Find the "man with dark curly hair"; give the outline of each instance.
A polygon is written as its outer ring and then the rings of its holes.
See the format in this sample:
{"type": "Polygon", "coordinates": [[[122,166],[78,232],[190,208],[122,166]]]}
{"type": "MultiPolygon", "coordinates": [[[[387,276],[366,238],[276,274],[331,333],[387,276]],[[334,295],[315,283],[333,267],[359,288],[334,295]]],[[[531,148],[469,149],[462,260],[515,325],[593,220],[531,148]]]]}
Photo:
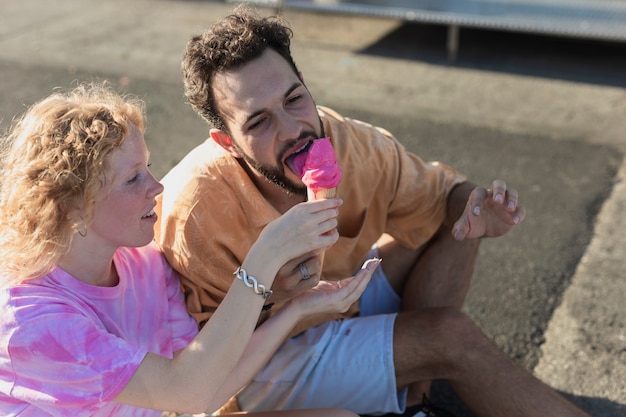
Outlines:
{"type": "Polygon", "coordinates": [[[420,405],[433,379],[446,379],[464,402],[479,416],[581,416],[585,414],[501,353],[461,310],[468,289],[480,238],[501,236],[525,219],[525,210],[518,202],[518,192],[496,179],[488,189],[471,184],[464,176],[443,163],[427,163],[408,151],[386,130],[344,117],[329,109],[315,104],[290,53],[291,31],[279,17],[261,18],[250,7],[240,6],[230,15],[188,42],[182,66],[185,94],[192,107],[211,125],[210,138],[191,152],[164,178],[165,191],[159,206],[162,221],[157,227],[157,239],[170,262],[182,275],[188,308],[202,326],[210,318],[233,281],[233,274],[251,245],[267,223],[308,196],[294,160],[305,157],[315,139],[329,137],[343,173],[336,195],[343,202],[337,219],[338,241],[324,252],[313,252],[287,263],[273,282],[271,298],[265,306],[260,321],[281,309],[294,296],[315,287],[320,280],[337,281],[353,272],[366,257],[379,256],[384,260],[358,303],[343,314],[327,314],[302,322],[257,376],[225,409],[259,410],[341,406],[361,414],[404,413],[407,406],[420,405]]]}

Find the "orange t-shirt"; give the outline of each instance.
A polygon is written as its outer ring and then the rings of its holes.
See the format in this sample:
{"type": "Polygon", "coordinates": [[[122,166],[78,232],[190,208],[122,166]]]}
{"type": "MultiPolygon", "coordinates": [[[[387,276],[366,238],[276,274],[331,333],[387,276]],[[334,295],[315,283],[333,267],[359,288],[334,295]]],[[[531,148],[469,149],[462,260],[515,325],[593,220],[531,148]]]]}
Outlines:
{"type": "MultiPolygon", "coordinates": [[[[450,167],[440,163],[427,163],[408,151],[387,131],[362,122],[346,118],[327,108],[318,107],[327,137],[331,139],[344,175],[337,189],[337,196],[343,199],[338,218],[339,240],[325,253],[323,280],[338,280],[353,275],[372,246],[383,233],[387,233],[409,247],[416,248],[427,242],[439,228],[446,214],[447,197],[452,188],[466,179],[450,167]]],[[[234,279],[233,273],[242,263],[250,248],[264,227],[279,216],[279,212],[267,202],[235,159],[209,138],[193,150],[163,178],[165,190],[158,200],[157,211],[160,219],[156,227],[156,238],[169,262],[180,274],[186,294],[188,310],[201,324],[208,320],[224,297],[234,279]]],[[[293,335],[329,319],[355,316],[358,312],[358,302],[345,314],[330,314],[325,317],[319,316],[301,323],[292,331],[293,335]]],[[[233,398],[225,410],[236,411],[237,405],[233,398]]],[[[277,311],[281,305],[276,305],[270,312],[277,311]]]]}
{"type": "MultiPolygon", "coordinates": [[[[327,280],[337,280],[353,275],[372,246],[383,233],[387,233],[409,247],[417,248],[433,236],[445,218],[447,197],[451,188],[466,179],[450,167],[440,163],[426,163],[403,147],[389,132],[366,123],[346,118],[327,108],[318,107],[326,135],[331,138],[344,176],[337,189],[337,196],[343,199],[338,218],[339,240],[325,254],[323,277],[327,280]]],[[[265,200],[237,161],[209,138],[193,150],[163,178],[165,190],[158,201],[159,222],[156,226],[156,238],[171,265],[179,272],[186,292],[188,308],[200,324],[208,319],[224,297],[234,279],[233,273],[242,262],[263,228],[280,214],[265,200]]],[[[326,320],[340,316],[334,315],[299,324],[293,334],[326,320]]],[[[356,303],[343,317],[353,316],[359,311],[356,303]]],[[[279,304],[270,311],[279,310],[279,304]]]]}

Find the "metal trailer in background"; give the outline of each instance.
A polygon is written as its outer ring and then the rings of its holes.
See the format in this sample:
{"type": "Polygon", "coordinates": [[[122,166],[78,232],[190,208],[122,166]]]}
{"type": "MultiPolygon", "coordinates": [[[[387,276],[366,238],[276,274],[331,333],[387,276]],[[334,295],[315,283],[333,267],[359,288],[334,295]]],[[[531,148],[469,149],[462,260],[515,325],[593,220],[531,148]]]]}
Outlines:
{"type": "MultiPolygon", "coordinates": [[[[395,19],[411,22],[443,25],[447,26],[447,51],[449,61],[454,62],[458,56],[460,32],[462,28],[473,28],[532,33],[552,36],[573,37],[598,40],[622,42],[626,41],[626,0],[244,0],[260,6],[276,8],[277,12],[285,8],[342,14],[365,15],[395,19]]],[[[229,0],[234,3],[241,0],[229,0]]]]}

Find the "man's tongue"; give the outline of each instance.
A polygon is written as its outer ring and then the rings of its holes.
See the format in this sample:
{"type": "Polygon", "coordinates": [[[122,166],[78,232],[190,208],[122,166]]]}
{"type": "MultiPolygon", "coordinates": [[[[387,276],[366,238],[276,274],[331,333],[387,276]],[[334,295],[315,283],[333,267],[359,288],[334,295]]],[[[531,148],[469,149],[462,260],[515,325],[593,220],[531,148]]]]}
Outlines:
{"type": "Polygon", "coordinates": [[[307,159],[308,153],[308,149],[307,149],[287,159],[287,163],[291,170],[301,179],[304,174],[304,167],[307,159]]]}

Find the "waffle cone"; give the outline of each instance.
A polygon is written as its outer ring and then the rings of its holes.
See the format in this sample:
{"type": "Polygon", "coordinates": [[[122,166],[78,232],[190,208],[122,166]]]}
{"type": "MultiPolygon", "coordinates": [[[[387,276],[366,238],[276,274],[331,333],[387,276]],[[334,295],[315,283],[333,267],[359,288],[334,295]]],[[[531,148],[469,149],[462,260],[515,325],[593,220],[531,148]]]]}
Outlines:
{"type": "Polygon", "coordinates": [[[310,188],[307,188],[307,197],[308,201],[319,200],[325,199],[332,198],[336,196],[336,188],[322,189],[315,190],[315,191],[310,188]]]}

